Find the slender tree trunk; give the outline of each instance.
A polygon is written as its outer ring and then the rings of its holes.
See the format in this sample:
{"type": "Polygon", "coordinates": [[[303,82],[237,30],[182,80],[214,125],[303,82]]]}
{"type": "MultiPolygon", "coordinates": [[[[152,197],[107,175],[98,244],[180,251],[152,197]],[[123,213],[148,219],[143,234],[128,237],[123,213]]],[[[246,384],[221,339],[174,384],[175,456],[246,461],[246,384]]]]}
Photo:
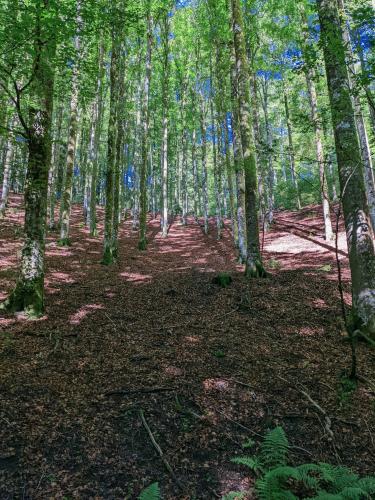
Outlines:
{"type": "Polygon", "coordinates": [[[147,227],[147,183],[148,161],[149,122],[149,97],[151,77],[152,42],[153,32],[152,34],[153,22],[150,11],[150,2],[148,3],[147,30],[147,41],[144,84],[142,102],[142,136],[141,157],[140,180],[140,218],[139,216],[140,230],[138,248],[141,250],[146,250],[147,246],[147,239],[146,235],[147,227]]]}
{"type": "Polygon", "coordinates": [[[99,71],[97,83],[97,100],[94,105],[93,119],[95,124],[92,149],[90,147],[90,156],[89,160],[91,165],[91,178],[89,207],[90,219],[90,236],[97,236],[97,216],[96,212],[97,198],[97,183],[99,166],[100,142],[102,127],[102,116],[104,100],[104,81],[105,75],[104,54],[105,50],[104,43],[101,39],[99,49],[99,71]]]}
{"type": "MultiPolygon", "coordinates": [[[[78,108],[79,86],[79,68],[81,53],[81,43],[79,33],[75,38],[75,50],[76,60],[74,64],[72,76],[72,90],[70,110],[70,121],[69,128],[68,147],[66,163],[65,181],[62,196],[61,204],[60,237],[59,243],[62,247],[70,245],[69,235],[70,231],[70,221],[72,198],[72,194],[73,180],[78,128],[78,108]]],[[[81,23],[80,14],[78,11],[77,23],[78,27],[81,23]]],[[[78,8],[81,6],[78,1],[78,8]]]]}
{"type": "Polygon", "coordinates": [[[352,278],[353,312],[353,327],[363,329],[375,338],[375,254],[371,221],[366,196],[364,181],[361,148],[356,131],[354,107],[352,103],[348,70],[346,63],[345,44],[336,0],[318,0],[318,6],[331,108],[341,189],[341,193],[349,253],[349,260],[352,278]]]}
{"type": "Polygon", "coordinates": [[[232,29],[235,49],[238,91],[240,129],[245,177],[246,201],[247,252],[246,261],[246,277],[261,277],[265,275],[260,251],[258,215],[257,208],[258,203],[257,196],[258,196],[256,162],[252,125],[250,104],[249,69],[246,53],[241,6],[239,0],[231,0],[232,6],[232,29]]]}
{"type": "Polygon", "coordinates": [[[192,136],[192,161],[193,171],[194,193],[194,218],[196,222],[198,221],[199,211],[198,209],[199,205],[199,196],[200,188],[197,157],[196,146],[196,130],[194,126],[192,136]]]}
{"type": "Polygon", "coordinates": [[[106,181],[105,230],[104,228],[104,245],[102,263],[105,265],[111,265],[117,259],[116,248],[114,240],[115,192],[117,192],[117,204],[118,202],[118,181],[116,161],[116,146],[118,138],[118,113],[119,85],[120,73],[119,68],[120,60],[119,62],[121,48],[117,31],[114,29],[112,36],[111,65],[110,74],[110,109],[109,114],[108,137],[107,164],[105,177],[106,181]]]}
{"type": "Polygon", "coordinates": [[[230,210],[232,230],[235,246],[238,247],[238,222],[236,214],[235,194],[235,190],[233,178],[233,169],[231,160],[229,142],[229,138],[228,121],[225,115],[223,128],[224,130],[224,135],[225,157],[226,169],[228,185],[229,195],[230,210]]]}
{"type": "Polygon", "coordinates": [[[367,132],[360,99],[360,98],[355,87],[354,77],[356,73],[356,68],[353,59],[353,53],[350,33],[349,30],[345,13],[345,6],[343,0],[337,0],[341,16],[342,14],[342,27],[343,39],[345,44],[346,54],[346,58],[349,69],[349,82],[352,93],[351,92],[355,113],[355,120],[361,149],[361,153],[364,169],[364,176],[366,192],[373,229],[375,229],[375,181],[371,153],[367,132]]]}
{"type": "Polygon", "coordinates": [[[289,102],[288,98],[287,91],[284,84],[283,88],[284,94],[284,99],[285,113],[288,133],[288,137],[289,147],[288,145],[289,152],[290,166],[292,183],[293,185],[296,197],[298,211],[302,208],[298,182],[296,175],[295,154],[294,150],[293,135],[292,125],[289,108],[289,102]]]}
{"type": "Polygon", "coordinates": [[[208,181],[207,158],[207,144],[206,125],[205,120],[204,99],[203,95],[200,95],[200,121],[201,143],[201,150],[202,172],[202,184],[203,206],[204,228],[204,233],[207,235],[209,231],[209,211],[208,188],[208,181]]]}
{"type": "Polygon", "coordinates": [[[325,164],[325,160],[323,146],[323,136],[321,123],[318,111],[317,95],[314,80],[315,76],[313,68],[308,68],[306,72],[306,76],[310,100],[311,110],[311,117],[314,128],[315,136],[315,141],[317,158],[319,169],[320,187],[322,200],[325,231],[325,239],[330,242],[333,238],[332,224],[330,214],[330,207],[327,178],[325,164]]]}
{"type": "MultiPolygon", "coordinates": [[[[11,131],[8,136],[7,142],[5,159],[4,163],[3,180],[1,199],[0,206],[0,218],[4,217],[8,201],[9,190],[10,188],[10,183],[12,172],[14,153],[14,137],[11,131]]],[[[11,129],[15,121],[11,121],[10,127],[11,129]]]]}
{"type": "Polygon", "coordinates": [[[240,121],[239,115],[237,75],[236,64],[236,56],[233,41],[230,41],[230,50],[231,64],[230,68],[231,88],[232,120],[233,146],[234,168],[236,179],[237,205],[238,239],[239,260],[241,264],[246,262],[247,248],[246,217],[245,184],[245,176],[244,171],[242,146],[240,136],[240,129],[239,125],[240,121]]]}
{"type": "Polygon", "coordinates": [[[50,230],[54,230],[56,227],[55,217],[56,195],[56,190],[58,170],[59,163],[60,159],[61,149],[61,134],[63,118],[63,106],[61,105],[58,111],[57,120],[57,126],[55,140],[53,147],[53,150],[51,168],[49,173],[48,192],[48,198],[49,202],[48,205],[49,215],[48,226],[50,230]]]}
{"type": "Polygon", "coordinates": [[[169,12],[166,10],[164,14],[162,25],[163,62],[162,98],[162,138],[161,159],[162,181],[162,215],[161,219],[162,229],[162,237],[168,237],[168,220],[169,216],[168,203],[168,136],[169,92],[169,75],[170,29],[169,12]]]}

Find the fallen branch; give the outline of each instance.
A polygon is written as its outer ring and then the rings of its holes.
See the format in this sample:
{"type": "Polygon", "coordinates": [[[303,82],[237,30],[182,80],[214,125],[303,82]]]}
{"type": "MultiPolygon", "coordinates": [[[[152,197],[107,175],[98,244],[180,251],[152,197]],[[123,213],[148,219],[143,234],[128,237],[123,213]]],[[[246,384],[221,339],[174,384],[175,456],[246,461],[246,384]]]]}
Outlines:
{"type": "Polygon", "coordinates": [[[139,413],[142,423],[147,432],[154,447],[158,453],[161,459],[169,473],[180,489],[184,489],[181,483],[176,476],[172,468],[169,463],[166,459],[162,450],[160,446],[155,439],[155,438],[145,418],[143,410],[140,410],[139,413]]]}

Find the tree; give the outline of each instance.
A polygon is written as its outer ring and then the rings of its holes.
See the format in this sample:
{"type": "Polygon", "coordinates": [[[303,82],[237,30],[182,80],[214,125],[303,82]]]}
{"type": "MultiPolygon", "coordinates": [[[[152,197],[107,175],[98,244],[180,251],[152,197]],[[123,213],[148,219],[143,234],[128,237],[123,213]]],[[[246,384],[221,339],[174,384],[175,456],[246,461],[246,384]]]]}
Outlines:
{"type": "Polygon", "coordinates": [[[348,70],[346,63],[343,33],[336,0],[318,0],[318,10],[322,33],[322,39],[331,107],[342,200],[349,254],[349,258],[352,280],[353,310],[353,326],[367,331],[375,337],[375,253],[373,240],[374,236],[370,219],[366,196],[363,173],[363,168],[360,145],[356,131],[354,111],[350,93],[350,86],[348,70]]]}

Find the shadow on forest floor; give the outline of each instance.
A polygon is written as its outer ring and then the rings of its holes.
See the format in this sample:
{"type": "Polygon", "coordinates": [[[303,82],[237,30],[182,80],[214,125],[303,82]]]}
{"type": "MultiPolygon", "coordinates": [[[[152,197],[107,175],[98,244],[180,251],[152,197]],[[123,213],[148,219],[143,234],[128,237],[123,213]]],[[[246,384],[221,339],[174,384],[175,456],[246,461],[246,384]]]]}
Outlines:
{"type": "MultiPolygon", "coordinates": [[[[120,262],[109,268],[101,266],[101,238],[89,238],[78,209],[73,211],[72,246],[66,249],[55,246],[56,234],[49,235],[47,247],[47,315],[39,321],[29,322],[9,316],[0,318],[1,405],[0,498],[87,498],[108,499],[135,498],[142,487],[158,479],[165,499],[183,498],[160,461],[140,420],[141,409],[175,473],[192,497],[207,500],[235,489],[248,488],[252,485],[246,471],[230,462],[230,458],[241,452],[241,445],[253,433],[263,434],[269,428],[282,424],[292,444],[306,449],[293,456],[295,461],[340,461],[364,473],[372,470],[375,450],[372,436],[375,426],[373,393],[363,385],[345,402],[340,396],[339,379],[349,362],[349,347],[341,337],[340,307],[335,276],[334,253],[276,227],[265,238],[265,259],[271,271],[269,279],[246,281],[236,260],[228,229],[222,241],[216,242],[213,224],[208,238],[191,219],[187,228],[175,221],[166,240],[160,237],[157,221],[150,221],[148,252],[136,250],[137,234],[126,221],[121,230],[120,262]],[[334,418],[335,443],[328,442],[315,409],[292,386],[296,380],[304,384],[313,398],[334,418]],[[222,289],[211,282],[214,275],[225,270],[234,277],[232,286],[222,289]],[[291,382],[291,386],[279,379],[279,375],[291,382]]],[[[14,284],[22,236],[19,197],[12,197],[8,218],[0,222],[2,298],[14,284]]],[[[360,373],[371,379],[373,356],[363,344],[359,348],[360,373]]],[[[347,268],[345,292],[350,299],[347,268]]],[[[311,219],[316,226],[320,218],[311,219]]]]}

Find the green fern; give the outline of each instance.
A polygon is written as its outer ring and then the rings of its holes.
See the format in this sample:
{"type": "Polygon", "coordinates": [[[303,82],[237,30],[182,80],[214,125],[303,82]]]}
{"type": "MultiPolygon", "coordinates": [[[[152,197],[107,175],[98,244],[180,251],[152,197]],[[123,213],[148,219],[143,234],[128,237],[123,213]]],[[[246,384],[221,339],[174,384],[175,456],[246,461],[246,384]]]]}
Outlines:
{"type": "Polygon", "coordinates": [[[268,432],[261,446],[260,450],[259,459],[264,470],[268,470],[285,465],[286,466],[289,448],[289,444],[284,430],[280,427],[276,427],[276,428],[268,432]]]}
{"type": "Polygon", "coordinates": [[[159,486],[157,482],[152,484],[148,487],[142,491],[139,497],[139,500],[159,500],[161,499],[159,486]]]}
{"type": "Polygon", "coordinates": [[[358,475],[347,468],[324,463],[313,464],[303,464],[295,467],[288,465],[288,452],[289,446],[287,438],[282,428],[278,427],[268,433],[260,447],[260,451],[257,456],[249,457],[235,457],[232,462],[245,466],[261,475],[256,482],[255,488],[260,500],[297,500],[305,498],[305,500],[370,500],[375,497],[375,477],[365,477],[360,479],[358,475]]]}

